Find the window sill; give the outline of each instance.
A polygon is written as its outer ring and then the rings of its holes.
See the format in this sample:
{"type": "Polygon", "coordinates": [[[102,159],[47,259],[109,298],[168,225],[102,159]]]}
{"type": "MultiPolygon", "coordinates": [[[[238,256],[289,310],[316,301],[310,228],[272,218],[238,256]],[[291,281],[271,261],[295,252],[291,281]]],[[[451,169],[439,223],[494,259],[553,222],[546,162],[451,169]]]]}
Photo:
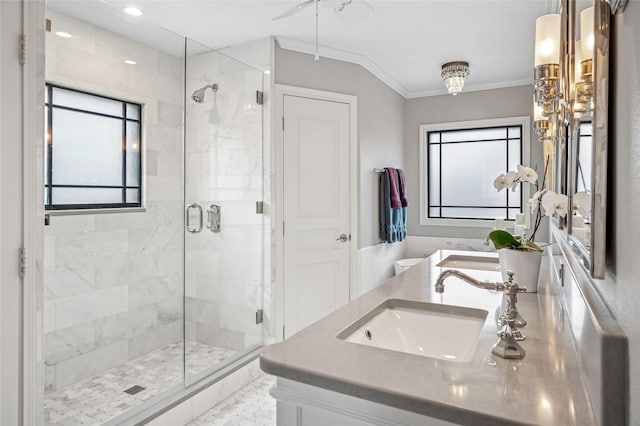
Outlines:
{"type": "Polygon", "coordinates": [[[134,213],[146,212],[146,207],[132,207],[128,208],[124,207],[125,208],[114,208],[92,209],[63,210],[45,210],[45,215],[54,216],[64,216],[81,215],[104,214],[134,213]]]}
{"type": "MultiPolygon", "coordinates": [[[[426,218],[423,217],[420,222],[420,225],[427,226],[463,227],[490,228],[494,227],[495,223],[495,219],[488,219],[484,220],[480,219],[448,219],[426,218]]],[[[507,229],[514,227],[514,220],[505,221],[507,229]]]]}

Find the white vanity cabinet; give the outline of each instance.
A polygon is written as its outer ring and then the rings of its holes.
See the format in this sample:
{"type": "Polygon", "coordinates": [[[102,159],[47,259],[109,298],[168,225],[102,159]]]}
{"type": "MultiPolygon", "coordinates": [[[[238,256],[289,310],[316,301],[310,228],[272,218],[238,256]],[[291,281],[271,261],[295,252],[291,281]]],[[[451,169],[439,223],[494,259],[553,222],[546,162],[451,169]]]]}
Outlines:
{"type": "Polygon", "coordinates": [[[382,426],[449,426],[455,424],[370,401],[285,379],[278,378],[276,383],[269,393],[277,400],[277,426],[367,426],[371,425],[382,426]]]}

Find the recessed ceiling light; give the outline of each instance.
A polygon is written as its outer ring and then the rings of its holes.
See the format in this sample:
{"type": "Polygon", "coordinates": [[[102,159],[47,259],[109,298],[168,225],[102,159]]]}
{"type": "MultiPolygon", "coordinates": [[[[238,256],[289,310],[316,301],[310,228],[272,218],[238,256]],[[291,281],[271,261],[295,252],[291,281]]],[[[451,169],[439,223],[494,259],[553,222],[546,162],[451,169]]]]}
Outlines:
{"type": "Polygon", "coordinates": [[[271,71],[270,73],[270,70],[266,70],[265,69],[264,74],[269,75],[270,75],[271,71]]]}
{"type": "Polygon", "coordinates": [[[124,9],[124,12],[132,16],[140,16],[143,14],[142,10],[139,9],[135,7],[128,7],[124,9]]]}
{"type": "Polygon", "coordinates": [[[58,36],[62,38],[70,38],[72,37],[71,34],[61,31],[57,31],[59,32],[54,33],[58,36]]]}
{"type": "Polygon", "coordinates": [[[133,65],[137,64],[137,62],[133,60],[127,59],[128,60],[124,60],[124,63],[131,65],[133,65]]]}

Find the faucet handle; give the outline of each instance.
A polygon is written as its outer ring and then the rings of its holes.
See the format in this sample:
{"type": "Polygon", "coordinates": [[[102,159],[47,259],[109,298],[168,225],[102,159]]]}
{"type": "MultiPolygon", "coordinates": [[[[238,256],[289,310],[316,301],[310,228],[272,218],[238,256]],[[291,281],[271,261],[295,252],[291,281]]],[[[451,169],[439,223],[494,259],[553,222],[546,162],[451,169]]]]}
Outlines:
{"type": "Polygon", "coordinates": [[[517,282],[514,280],[515,272],[511,270],[507,270],[506,274],[507,274],[508,278],[506,282],[505,281],[504,289],[508,291],[509,292],[515,293],[520,292],[527,292],[526,287],[522,286],[519,286],[517,282]]]}

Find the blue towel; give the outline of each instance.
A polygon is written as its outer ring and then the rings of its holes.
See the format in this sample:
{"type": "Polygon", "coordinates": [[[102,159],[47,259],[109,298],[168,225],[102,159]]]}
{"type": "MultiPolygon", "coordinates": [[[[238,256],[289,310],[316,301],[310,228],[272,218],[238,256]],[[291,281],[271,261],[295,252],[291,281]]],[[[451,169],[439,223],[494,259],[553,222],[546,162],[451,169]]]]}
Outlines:
{"type": "MultiPolygon", "coordinates": [[[[380,175],[380,183],[379,218],[380,223],[379,228],[380,239],[384,242],[391,243],[402,241],[406,238],[406,207],[396,208],[391,208],[391,200],[389,170],[385,169],[380,175]]],[[[394,174],[397,171],[393,170],[394,174]]]]}

